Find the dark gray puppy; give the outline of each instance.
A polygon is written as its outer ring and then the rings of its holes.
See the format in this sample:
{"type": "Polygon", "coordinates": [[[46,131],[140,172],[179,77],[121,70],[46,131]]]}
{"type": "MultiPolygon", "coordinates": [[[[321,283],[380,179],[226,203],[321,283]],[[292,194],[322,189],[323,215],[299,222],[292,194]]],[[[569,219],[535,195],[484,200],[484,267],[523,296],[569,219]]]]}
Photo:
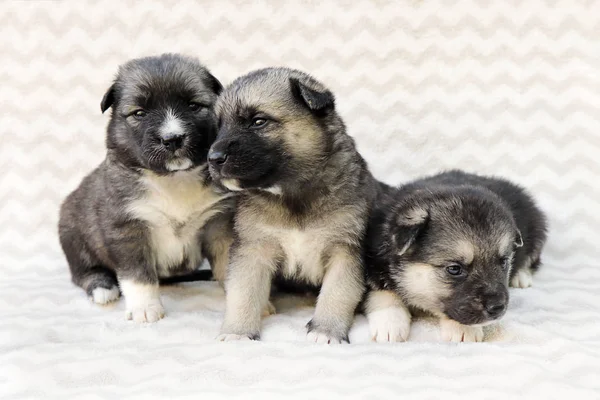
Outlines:
{"type": "Polygon", "coordinates": [[[546,218],[525,190],[505,180],[478,176],[460,171],[450,171],[410,183],[397,190],[383,185],[376,207],[371,216],[368,231],[367,259],[368,291],[365,308],[374,341],[400,341],[408,338],[411,316],[406,306],[424,310],[440,317],[443,339],[450,341],[483,341],[482,326],[498,320],[505,314],[509,299],[508,286],[525,288],[532,284],[532,274],[540,264],[540,255],[546,239],[546,218]]]}
{"type": "Polygon", "coordinates": [[[196,59],[166,53],[161,56],[135,59],[121,66],[114,83],[107,91],[100,105],[103,112],[112,106],[112,113],[107,132],[107,152],[105,160],[83,180],[79,187],[66,198],[60,211],[59,232],[61,245],[68,261],[74,283],[82,287],[95,303],[104,304],[119,298],[119,286],[126,299],[127,318],[140,322],[153,322],[163,317],[164,312],[159,295],[159,279],[195,270],[206,256],[209,260],[216,278],[222,279],[227,265],[228,249],[232,239],[232,195],[220,192],[212,182],[207,170],[206,153],[216,137],[217,125],[213,105],[223,86],[196,59]]]}
{"type": "Polygon", "coordinates": [[[220,123],[219,135],[209,154],[210,173],[225,186],[240,193],[235,220],[235,235],[226,282],[226,313],[219,340],[258,339],[260,333],[261,313],[268,301],[272,280],[281,278],[320,287],[315,313],[308,325],[308,340],[321,343],[339,343],[346,340],[357,306],[364,292],[363,243],[368,217],[375,191],[376,183],[334,107],[334,96],[327,88],[305,73],[283,68],[270,68],[256,71],[239,78],[223,91],[215,106],[220,123]]]}

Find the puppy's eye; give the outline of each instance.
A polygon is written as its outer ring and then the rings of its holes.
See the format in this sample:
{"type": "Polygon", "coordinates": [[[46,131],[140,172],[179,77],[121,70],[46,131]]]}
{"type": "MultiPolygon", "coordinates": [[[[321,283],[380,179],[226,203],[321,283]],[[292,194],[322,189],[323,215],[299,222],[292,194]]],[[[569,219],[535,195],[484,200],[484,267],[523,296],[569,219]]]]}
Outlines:
{"type": "Polygon", "coordinates": [[[188,106],[188,108],[192,111],[197,111],[203,108],[201,104],[194,102],[190,102],[188,106]]]}
{"type": "Polygon", "coordinates": [[[252,120],[252,124],[251,126],[256,128],[264,126],[267,122],[268,121],[264,118],[255,118],[252,120]]]}
{"type": "Polygon", "coordinates": [[[131,115],[135,117],[134,118],[138,119],[142,119],[147,115],[146,111],[142,110],[137,110],[131,115]]]}
{"type": "Polygon", "coordinates": [[[499,261],[500,261],[500,263],[502,270],[504,270],[509,266],[510,258],[508,257],[501,257],[499,261]]]}
{"type": "Polygon", "coordinates": [[[459,276],[461,275],[463,271],[461,266],[456,264],[453,264],[446,267],[446,271],[449,272],[447,273],[453,276],[459,276]]]}

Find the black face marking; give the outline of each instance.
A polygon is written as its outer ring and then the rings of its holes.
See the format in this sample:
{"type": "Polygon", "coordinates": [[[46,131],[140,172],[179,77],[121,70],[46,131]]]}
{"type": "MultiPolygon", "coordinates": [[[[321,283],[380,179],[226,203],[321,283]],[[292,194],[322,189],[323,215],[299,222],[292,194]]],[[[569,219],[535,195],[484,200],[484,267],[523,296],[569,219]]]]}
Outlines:
{"type": "MultiPolygon", "coordinates": [[[[308,171],[316,175],[320,164],[325,160],[329,144],[327,129],[339,128],[339,117],[333,113],[328,116],[321,113],[326,110],[333,111],[334,103],[333,95],[324,88],[317,90],[318,84],[307,78],[299,79],[300,73],[294,71],[266,69],[241,77],[224,90],[216,106],[219,129],[216,141],[211,150],[213,154],[224,155],[224,161],[210,163],[210,173],[216,180],[235,179],[242,189],[264,189],[276,185],[280,187],[298,186],[298,182],[306,177],[308,171]],[[278,74],[286,75],[282,79],[278,74]]],[[[292,209],[303,209],[304,202],[293,199],[290,204],[292,209]]],[[[289,194],[289,190],[283,192],[289,194]]]]}

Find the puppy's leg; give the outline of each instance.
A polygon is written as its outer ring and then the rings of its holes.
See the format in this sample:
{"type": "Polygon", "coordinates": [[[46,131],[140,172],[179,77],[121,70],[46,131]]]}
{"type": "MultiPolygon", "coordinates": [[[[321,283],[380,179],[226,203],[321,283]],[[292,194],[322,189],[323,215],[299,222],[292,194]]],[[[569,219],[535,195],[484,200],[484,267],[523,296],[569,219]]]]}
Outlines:
{"type": "Polygon", "coordinates": [[[159,287],[158,282],[154,283],[147,283],[131,279],[124,279],[120,281],[121,289],[125,297],[127,306],[126,318],[138,323],[147,322],[155,322],[164,317],[165,311],[160,299],[159,287]]]}
{"type": "Polygon", "coordinates": [[[231,261],[227,273],[227,277],[225,285],[226,293],[226,306],[225,317],[220,334],[216,339],[220,341],[259,339],[260,335],[261,315],[268,303],[272,277],[275,271],[276,259],[277,254],[271,245],[256,243],[241,245],[234,243],[231,253],[231,261]]]}
{"type": "Polygon", "coordinates": [[[107,243],[110,247],[113,258],[118,262],[117,275],[121,291],[125,298],[126,304],[126,318],[135,322],[154,322],[164,317],[165,313],[160,299],[159,286],[159,278],[156,269],[153,255],[147,236],[147,230],[144,224],[140,222],[130,222],[127,226],[116,229],[111,229],[107,235],[107,243]]]}
{"type": "Polygon", "coordinates": [[[482,342],[484,336],[482,327],[478,326],[473,326],[463,325],[453,320],[446,318],[441,318],[440,323],[442,340],[452,342],[482,342]]]}
{"type": "MultiPolygon", "coordinates": [[[[233,242],[233,213],[218,216],[214,218],[206,225],[203,237],[203,254],[209,261],[214,278],[223,288],[225,283],[227,267],[229,263],[229,254],[231,246],[233,242]]],[[[273,304],[269,301],[262,312],[262,316],[265,317],[275,314],[276,310],[273,304]]]]}
{"type": "Polygon", "coordinates": [[[368,292],[365,303],[365,312],[369,323],[372,340],[378,342],[395,342],[406,341],[410,333],[411,315],[408,309],[400,297],[395,292],[387,290],[377,290],[368,292]]]}
{"type": "Polygon", "coordinates": [[[229,254],[230,248],[233,242],[233,213],[228,213],[215,216],[205,225],[202,241],[203,254],[208,260],[210,264],[214,279],[223,287],[226,277],[226,272],[229,259],[229,254]]]}
{"type": "Polygon", "coordinates": [[[77,233],[75,228],[61,224],[59,230],[61,245],[66,256],[74,283],[84,289],[90,299],[97,304],[103,305],[118,299],[120,295],[116,275],[111,269],[104,267],[100,261],[87,248],[83,240],[83,235],[77,233]]]}
{"type": "Polygon", "coordinates": [[[319,343],[335,343],[348,342],[348,331],[353,321],[356,308],[365,290],[362,263],[359,251],[348,247],[336,247],[331,252],[323,282],[317,301],[315,313],[312,319],[307,325],[307,341],[319,343]]]}

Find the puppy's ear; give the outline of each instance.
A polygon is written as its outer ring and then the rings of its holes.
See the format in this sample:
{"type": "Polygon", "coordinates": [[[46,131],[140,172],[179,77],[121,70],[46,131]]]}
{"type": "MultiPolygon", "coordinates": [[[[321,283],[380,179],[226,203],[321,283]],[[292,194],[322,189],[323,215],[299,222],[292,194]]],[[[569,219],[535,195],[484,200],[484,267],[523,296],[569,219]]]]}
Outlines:
{"type": "Polygon", "coordinates": [[[419,234],[423,232],[429,220],[429,211],[420,207],[409,207],[397,211],[395,217],[395,221],[396,226],[392,236],[392,238],[398,250],[397,255],[402,255],[412,246],[419,234]]]}
{"type": "Polygon", "coordinates": [[[311,110],[313,113],[322,114],[326,113],[334,108],[335,99],[333,94],[329,90],[319,91],[308,86],[306,84],[295,78],[290,78],[291,90],[295,97],[311,110]]]}
{"type": "Polygon", "coordinates": [[[215,77],[212,74],[208,73],[209,84],[210,88],[214,91],[215,94],[220,95],[220,94],[223,90],[223,86],[219,80],[215,77]]]}
{"type": "Polygon", "coordinates": [[[115,100],[115,93],[116,89],[115,84],[114,84],[110,86],[110,87],[104,95],[101,102],[101,110],[103,114],[108,108],[112,106],[115,100]]]}
{"type": "Polygon", "coordinates": [[[518,248],[522,247],[524,244],[522,236],[520,230],[517,229],[516,234],[516,236],[514,244],[515,247],[518,248]]]}

